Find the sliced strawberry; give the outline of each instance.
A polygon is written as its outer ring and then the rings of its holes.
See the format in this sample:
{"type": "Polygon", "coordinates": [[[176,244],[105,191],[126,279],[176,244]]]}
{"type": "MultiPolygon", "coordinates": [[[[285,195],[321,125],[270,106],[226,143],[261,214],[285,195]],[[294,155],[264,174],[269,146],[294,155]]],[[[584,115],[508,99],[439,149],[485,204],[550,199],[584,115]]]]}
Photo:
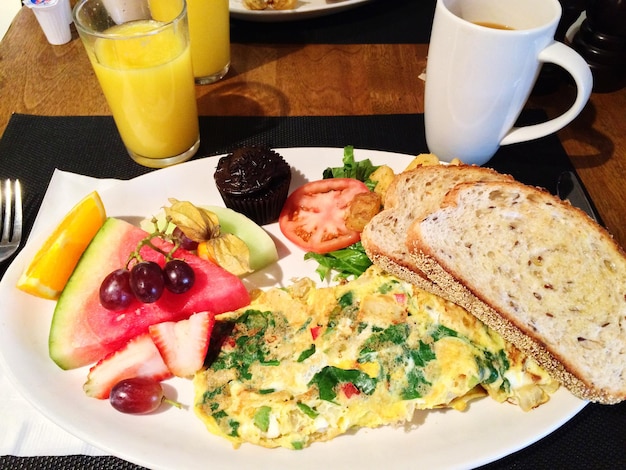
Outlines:
{"type": "Polygon", "coordinates": [[[163,360],[148,332],[132,339],[122,348],[106,356],[90,369],[87,380],[83,387],[86,394],[91,397],[102,399],[108,398],[112,387],[123,379],[134,377],[149,377],[159,381],[170,378],[172,374],[163,360]]]}
{"type": "Polygon", "coordinates": [[[188,319],[175,322],[164,322],[149,326],[149,332],[165,363],[171,372],[177,377],[190,377],[203,367],[214,323],[214,316],[207,312],[201,312],[191,315],[188,319]]]}

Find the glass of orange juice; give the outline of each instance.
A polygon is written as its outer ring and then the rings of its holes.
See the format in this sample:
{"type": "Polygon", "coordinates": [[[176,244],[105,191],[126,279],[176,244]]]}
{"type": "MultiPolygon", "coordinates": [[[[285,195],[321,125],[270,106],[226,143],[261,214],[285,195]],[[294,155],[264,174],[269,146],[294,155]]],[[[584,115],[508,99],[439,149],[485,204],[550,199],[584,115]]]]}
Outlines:
{"type": "MultiPolygon", "coordinates": [[[[229,0],[186,0],[187,4],[192,63],[196,84],[202,85],[216,82],[227,74],[230,66],[230,23],[229,0]]],[[[153,14],[164,15],[172,14],[171,0],[148,0],[153,14]]]]}
{"type": "Polygon", "coordinates": [[[188,160],[197,152],[200,143],[198,118],[187,17],[187,8],[184,0],[168,0],[168,10],[152,9],[149,0],[79,0],[73,11],[73,19],[111,111],[122,140],[133,160],[144,166],[160,168],[188,160]]]}
{"type": "Polygon", "coordinates": [[[230,66],[230,47],[229,0],[187,0],[192,60],[195,80],[197,84],[202,85],[216,82],[226,75],[230,66]]]}

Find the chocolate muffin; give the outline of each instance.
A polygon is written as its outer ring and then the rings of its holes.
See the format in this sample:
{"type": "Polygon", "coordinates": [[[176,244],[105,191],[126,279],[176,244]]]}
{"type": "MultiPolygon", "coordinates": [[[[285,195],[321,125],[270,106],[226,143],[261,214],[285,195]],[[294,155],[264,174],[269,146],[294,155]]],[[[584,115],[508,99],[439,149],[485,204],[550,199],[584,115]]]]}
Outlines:
{"type": "Polygon", "coordinates": [[[226,206],[245,215],[260,225],[276,221],[287,197],[291,178],[291,170],[289,164],[277,153],[273,150],[261,147],[242,147],[219,159],[214,176],[216,185],[226,206]]]}

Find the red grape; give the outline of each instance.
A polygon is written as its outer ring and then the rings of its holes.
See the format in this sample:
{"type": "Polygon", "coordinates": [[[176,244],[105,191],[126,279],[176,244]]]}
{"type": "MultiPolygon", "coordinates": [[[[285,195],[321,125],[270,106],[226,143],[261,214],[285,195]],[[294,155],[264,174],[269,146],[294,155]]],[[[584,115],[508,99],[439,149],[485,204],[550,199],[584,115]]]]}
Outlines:
{"type": "Polygon", "coordinates": [[[188,291],[194,284],[195,280],[195,274],[192,267],[185,261],[177,259],[174,259],[167,262],[163,268],[165,284],[165,287],[170,291],[177,294],[181,294],[188,291]]]}
{"type": "Polygon", "coordinates": [[[100,301],[103,307],[110,310],[120,310],[129,306],[132,302],[134,298],[133,292],[130,286],[130,272],[125,269],[117,269],[109,274],[103,281],[100,287],[99,294],[100,301]]]}
{"type": "Polygon", "coordinates": [[[152,261],[143,261],[134,265],[130,272],[130,286],[136,298],[144,303],[152,303],[158,300],[161,296],[163,292],[165,283],[162,269],[158,264],[152,261]]]}
{"type": "Polygon", "coordinates": [[[163,389],[160,383],[152,378],[144,377],[135,377],[120,381],[111,390],[109,399],[112,406],[117,410],[123,413],[134,414],[142,414],[149,413],[156,410],[161,404],[164,399],[163,389]]]}
{"type": "Polygon", "coordinates": [[[186,236],[182,230],[178,226],[173,230],[172,235],[179,243],[181,248],[190,251],[196,250],[198,246],[198,242],[195,241],[186,236]]]}

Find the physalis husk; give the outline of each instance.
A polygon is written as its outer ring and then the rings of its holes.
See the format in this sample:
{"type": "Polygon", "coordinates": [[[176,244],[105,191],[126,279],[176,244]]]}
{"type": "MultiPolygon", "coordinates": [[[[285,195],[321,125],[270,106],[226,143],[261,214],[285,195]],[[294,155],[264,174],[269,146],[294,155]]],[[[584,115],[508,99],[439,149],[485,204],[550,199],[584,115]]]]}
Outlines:
{"type": "Polygon", "coordinates": [[[220,232],[219,219],[214,213],[206,209],[198,207],[187,201],[179,201],[171,197],[169,200],[171,207],[164,207],[166,217],[175,225],[182,230],[187,237],[196,242],[201,242],[219,236],[220,232]]]}
{"type": "Polygon", "coordinates": [[[212,261],[233,274],[240,276],[252,272],[250,265],[250,254],[249,249],[245,242],[235,235],[228,233],[221,233],[218,216],[211,211],[202,207],[198,207],[187,201],[179,201],[170,197],[171,206],[164,208],[166,218],[183,231],[186,236],[192,240],[198,242],[198,256],[212,261]]]}
{"type": "Polygon", "coordinates": [[[198,248],[198,256],[214,262],[233,274],[240,276],[252,272],[249,262],[250,259],[249,248],[241,239],[234,235],[229,233],[224,233],[218,237],[199,243],[198,248]]]}

